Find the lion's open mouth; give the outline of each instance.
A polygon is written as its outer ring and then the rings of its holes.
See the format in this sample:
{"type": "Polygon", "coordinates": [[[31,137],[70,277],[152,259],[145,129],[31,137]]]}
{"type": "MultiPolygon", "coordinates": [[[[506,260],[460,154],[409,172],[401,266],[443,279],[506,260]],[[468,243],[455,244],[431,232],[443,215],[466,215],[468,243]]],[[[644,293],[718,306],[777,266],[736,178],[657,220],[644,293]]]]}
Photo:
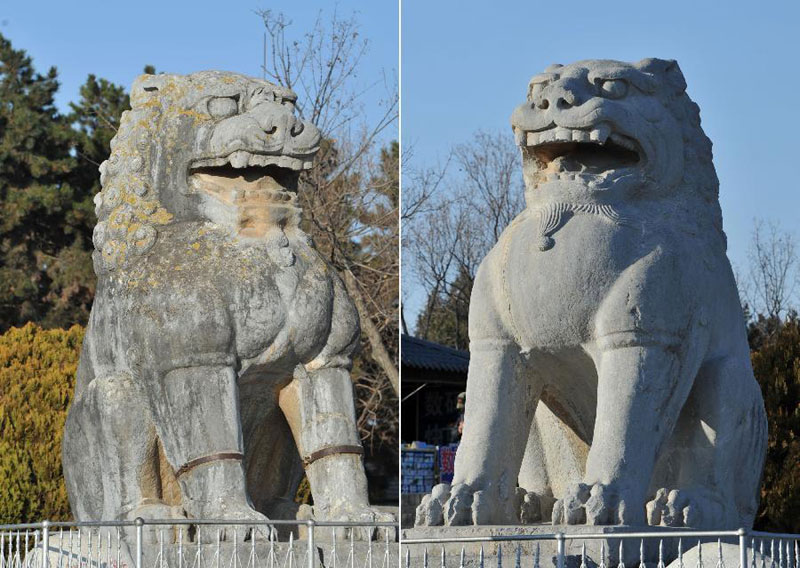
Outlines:
{"type": "Polygon", "coordinates": [[[593,185],[613,181],[630,173],[631,169],[643,166],[644,154],[639,145],[634,139],[612,131],[606,124],[599,127],[591,129],[572,129],[557,127],[542,131],[526,133],[525,156],[535,162],[537,183],[559,180],[573,180],[580,177],[593,185]]]}
{"type": "Polygon", "coordinates": [[[211,194],[227,204],[238,206],[251,207],[279,205],[295,205],[299,170],[292,161],[286,161],[283,156],[262,156],[240,152],[236,152],[225,158],[199,160],[193,163],[189,170],[188,183],[193,190],[211,194]]]}
{"type": "Polygon", "coordinates": [[[218,158],[195,161],[188,170],[188,186],[196,193],[204,197],[203,214],[213,221],[223,225],[234,227],[239,235],[250,237],[263,237],[271,227],[283,226],[292,219],[296,220],[300,210],[297,201],[297,188],[302,162],[288,156],[268,156],[246,153],[239,151],[226,158],[218,158]]]}

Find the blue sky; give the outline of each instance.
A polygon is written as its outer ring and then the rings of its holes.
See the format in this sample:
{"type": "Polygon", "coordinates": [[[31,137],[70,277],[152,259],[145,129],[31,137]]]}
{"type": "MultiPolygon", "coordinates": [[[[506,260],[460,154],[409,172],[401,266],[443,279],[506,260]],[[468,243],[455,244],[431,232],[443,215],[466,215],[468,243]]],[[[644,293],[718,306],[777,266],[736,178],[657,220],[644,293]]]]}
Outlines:
{"type": "MultiPolygon", "coordinates": [[[[800,2],[714,2],[674,0],[658,2],[634,1],[551,1],[403,0],[403,36],[402,131],[404,144],[413,146],[413,165],[433,164],[455,144],[467,141],[476,129],[510,131],[509,119],[512,109],[524,99],[528,79],[548,65],[590,58],[604,58],[634,61],[647,57],[677,59],[687,80],[689,95],[700,105],[703,128],[712,140],[730,259],[741,267],[747,266],[747,251],[754,217],[779,221],[784,229],[795,229],[800,215],[800,188],[797,151],[800,128],[800,2]]],[[[406,320],[412,327],[424,298],[417,290],[407,290],[406,320]]],[[[404,277],[405,287],[414,282],[404,277]]]]}
{"type": "MultiPolygon", "coordinates": [[[[508,120],[511,110],[523,99],[528,78],[549,64],[587,58],[639,59],[652,56],[677,59],[686,77],[690,95],[701,106],[703,126],[712,140],[731,260],[744,267],[753,218],[775,219],[789,230],[797,225],[800,197],[794,153],[800,126],[800,75],[797,61],[800,51],[800,2],[704,2],[586,1],[555,2],[496,0],[403,0],[403,68],[402,117],[404,145],[413,145],[414,165],[432,164],[478,129],[501,130],[511,135],[508,120]]],[[[31,54],[39,71],[57,65],[62,86],[58,101],[60,107],[77,98],[78,88],[89,72],[127,86],[147,63],[161,70],[181,73],[216,68],[260,75],[263,25],[253,11],[268,8],[286,13],[299,31],[309,27],[320,8],[329,13],[334,4],[325,1],[231,2],[106,1],[44,2],[7,0],[0,9],[0,32],[31,54]]],[[[343,15],[356,10],[364,33],[372,42],[361,76],[366,79],[397,70],[397,4],[391,0],[340,0],[337,7],[343,15]]],[[[411,324],[422,298],[410,289],[407,321],[411,324]]],[[[383,95],[377,88],[370,94],[375,102],[383,95]]]]}
{"type": "MultiPolygon", "coordinates": [[[[62,86],[56,103],[64,110],[68,102],[77,99],[79,88],[90,72],[128,88],[146,64],[153,64],[158,71],[185,73],[207,69],[230,70],[261,77],[263,45],[263,24],[254,11],[268,9],[286,14],[300,33],[310,28],[320,9],[329,15],[337,5],[340,16],[348,16],[356,11],[363,35],[370,39],[370,49],[364,59],[361,76],[365,85],[385,71],[391,76],[397,72],[398,46],[397,4],[390,1],[341,0],[335,3],[322,0],[238,1],[215,0],[171,1],[138,0],[134,2],[85,0],[61,1],[6,0],[0,7],[0,32],[11,40],[16,49],[25,49],[33,58],[36,67],[41,73],[54,64],[58,69],[62,86]]],[[[380,87],[367,94],[367,101],[376,103],[385,94],[380,87]]]]}

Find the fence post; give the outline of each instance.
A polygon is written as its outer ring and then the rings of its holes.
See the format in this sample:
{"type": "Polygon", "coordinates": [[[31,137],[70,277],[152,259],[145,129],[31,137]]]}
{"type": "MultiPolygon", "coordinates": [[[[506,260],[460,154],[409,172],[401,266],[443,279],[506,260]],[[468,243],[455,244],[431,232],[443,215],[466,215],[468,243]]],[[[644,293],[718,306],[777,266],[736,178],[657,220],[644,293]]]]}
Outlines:
{"type": "Polygon", "coordinates": [[[136,568],[142,568],[142,560],[143,552],[142,548],[143,544],[143,529],[144,521],[141,517],[137,517],[134,522],[136,527],[136,556],[135,560],[136,568]]]}
{"type": "Polygon", "coordinates": [[[564,533],[560,532],[556,534],[557,546],[557,568],[565,568],[565,537],[564,533]]]}
{"type": "Polygon", "coordinates": [[[740,568],[747,568],[747,543],[746,545],[747,530],[743,528],[738,529],[739,541],[739,556],[740,568]]]}
{"type": "Polygon", "coordinates": [[[307,521],[308,529],[308,548],[309,552],[308,557],[308,568],[315,568],[314,554],[315,556],[315,544],[314,540],[315,522],[312,518],[307,521]]]}
{"type": "Polygon", "coordinates": [[[49,544],[50,522],[46,520],[42,522],[42,555],[41,568],[48,568],[49,560],[49,544]]]}

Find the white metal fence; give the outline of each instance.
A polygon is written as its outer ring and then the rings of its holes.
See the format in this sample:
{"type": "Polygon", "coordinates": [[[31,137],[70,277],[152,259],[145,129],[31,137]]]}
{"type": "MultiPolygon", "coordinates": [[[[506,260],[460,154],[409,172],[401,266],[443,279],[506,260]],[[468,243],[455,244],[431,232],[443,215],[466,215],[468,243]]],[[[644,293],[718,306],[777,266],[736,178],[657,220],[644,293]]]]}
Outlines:
{"type": "Polygon", "coordinates": [[[169,520],[161,521],[137,519],[129,522],[48,522],[14,525],[0,525],[0,568],[321,568],[397,568],[399,564],[399,550],[396,541],[398,524],[386,522],[353,523],[276,520],[261,524],[208,520],[169,520]]]}
{"type": "Polygon", "coordinates": [[[800,534],[776,534],[741,529],[736,531],[716,531],[668,530],[641,532],[619,531],[568,534],[559,532],[549,533],[453,537],[449,538],[401,538],[403,568],[478,568],[512,566],[519,568],[670,568],[800,568],[800,534]]]}

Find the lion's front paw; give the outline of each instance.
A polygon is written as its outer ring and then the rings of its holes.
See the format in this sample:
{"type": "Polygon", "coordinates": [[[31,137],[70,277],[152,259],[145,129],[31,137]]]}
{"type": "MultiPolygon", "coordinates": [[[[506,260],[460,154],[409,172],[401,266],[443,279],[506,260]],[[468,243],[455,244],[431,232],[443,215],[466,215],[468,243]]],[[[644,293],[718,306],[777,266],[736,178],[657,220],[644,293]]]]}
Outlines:
{"type": "Polygon", "coordinates": [[[569,488],[562,498],[556,501],[552,514],[552,521],[553,525],[564,524],[610,525],[621,524],[627,524],[626,504],[613,486],[600,484],[587,485],[582,483],[578,483],[569,488]]]}
{"type": "Polygon", "coordinates": [[[416,510],[415,526],[437,526],[441,525],[456,526],[473,524],[482,525],[508,523],[529,522],[522,518],[521,510],[525,511],[526,519],[535,516],[537,507],[541,515],[541,504],[534,494],[527,494],[523,489],[517,488],[513,494],[503,499],[496,490],[477,490],[464,483],[452,485],[441,484],[434,487],[430,495],[425,496],[416,510]],[[527,495],[528,501],[524,501],[527,495]]]}
{"type": "Polygon", "coordinates": [[[416,509],[415,526],[440,526],[444,524],[444,507],[450,495],[450,484],[440,484],[433,487],[431,493],[424,496],[420,504],[416,509]]]}
{"type": "Polygon", "coordinates": [[[348,527],[345,523],[396,523],[396,518],[394,514],[366,505],[351,505],[347,504],[334,507],[322,507],[302,505],[298,513],[298,519],[311,519],[319,521],[332,521],[344,523],[342,529],[337,529],[336,535],[337,539],[350,539],[351,535],[356,540],[383,540],[388,539],[393,542],[397,539],[397,530],[395,526],[375,527],[362,526],[358,527],[348,527]]]}
{"type": "Polygon", "coordinates": [[[264,515],[255,510],[247,504],[235,504],[229,502],[215,507],[213,504],[206,504],[193,514],[194,518],[229,521],[233,524],[210,525],[212,529],[220,531],[220,540],[235,540],[242,542],[250,538],[254,533],[260,538],[268,539],[272,528],[268,523],[269,519],[264,515]]]}
{"type": "Polygon", "coordinates": [[[445,525],[456,526],[472,524],[481,525],[491,523],[493,504],[487,494],[483,491],[474,489],[467,484],[461,483],[451,487],[443,510],[445,525]]]}
{"type": "Polygon", "coordinates": [[[723,505],[708,492],[696,490],[673,490],[668,492],[664,487],[657,491],[655,498],[646,504],[647,524],[654,526],[685,527],[700,528],[711,526],[721,526],[724,522],[723,505]]]}

